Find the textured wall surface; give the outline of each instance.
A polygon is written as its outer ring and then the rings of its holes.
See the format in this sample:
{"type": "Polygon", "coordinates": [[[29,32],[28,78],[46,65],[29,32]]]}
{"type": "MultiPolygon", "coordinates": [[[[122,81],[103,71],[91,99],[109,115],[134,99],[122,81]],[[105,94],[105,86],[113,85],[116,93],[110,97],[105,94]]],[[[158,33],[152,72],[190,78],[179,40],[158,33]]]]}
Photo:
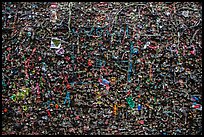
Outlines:
{"type": "Polygon", "coordinates": [[[19,3],[13,2],[2,2],[2,134],[33,135],[56,135],[60,134],[67,135],[73,134],[110,135],[202,135],[202,130],[202,51],[202,4],[197,2],[60,2],[56,3],[46,2],[23,2],[19,3]]]}

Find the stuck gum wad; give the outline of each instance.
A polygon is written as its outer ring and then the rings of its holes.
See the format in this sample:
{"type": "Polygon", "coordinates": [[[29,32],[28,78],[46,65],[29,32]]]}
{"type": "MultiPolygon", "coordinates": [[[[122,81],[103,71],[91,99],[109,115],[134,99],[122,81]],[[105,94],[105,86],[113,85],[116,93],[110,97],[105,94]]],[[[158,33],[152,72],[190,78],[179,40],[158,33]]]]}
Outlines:
{"type": "Polygon", "coordinates": [[[11,99],[14,101],[16,101],[16,99],[19,100],[25,99],[25,97],[29,95],[29,88],[22,87],[24,88],[20,89],[20,91],[15,94],[12,95],[11,99]]]}
{"type": "Polygon", "coordinates": [[[115,82],[116,80],[115,76],[114,78],[113,76],[111,79],[111,82],[115,82]]]}

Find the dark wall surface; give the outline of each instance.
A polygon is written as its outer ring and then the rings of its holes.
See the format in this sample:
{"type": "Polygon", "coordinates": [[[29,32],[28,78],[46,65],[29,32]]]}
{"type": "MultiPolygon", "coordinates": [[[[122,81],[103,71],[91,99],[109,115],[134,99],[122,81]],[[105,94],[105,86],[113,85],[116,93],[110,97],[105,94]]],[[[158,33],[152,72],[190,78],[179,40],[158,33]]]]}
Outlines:
{"type": "Polygon", "coordinates": [[[2,2],[2,134],[32,135],[36,134],[41,135],[47,134],[52,135],[59,134],[68,135],[75,134],[110,135],[197,135],[202,134],[202,126],[201,122],[202,114],[202,45],[202,3],[194,2],[98,2],[63,2],[59,3],[43,2],[23,2],[19,3],[13,2],[2,2]]]}

